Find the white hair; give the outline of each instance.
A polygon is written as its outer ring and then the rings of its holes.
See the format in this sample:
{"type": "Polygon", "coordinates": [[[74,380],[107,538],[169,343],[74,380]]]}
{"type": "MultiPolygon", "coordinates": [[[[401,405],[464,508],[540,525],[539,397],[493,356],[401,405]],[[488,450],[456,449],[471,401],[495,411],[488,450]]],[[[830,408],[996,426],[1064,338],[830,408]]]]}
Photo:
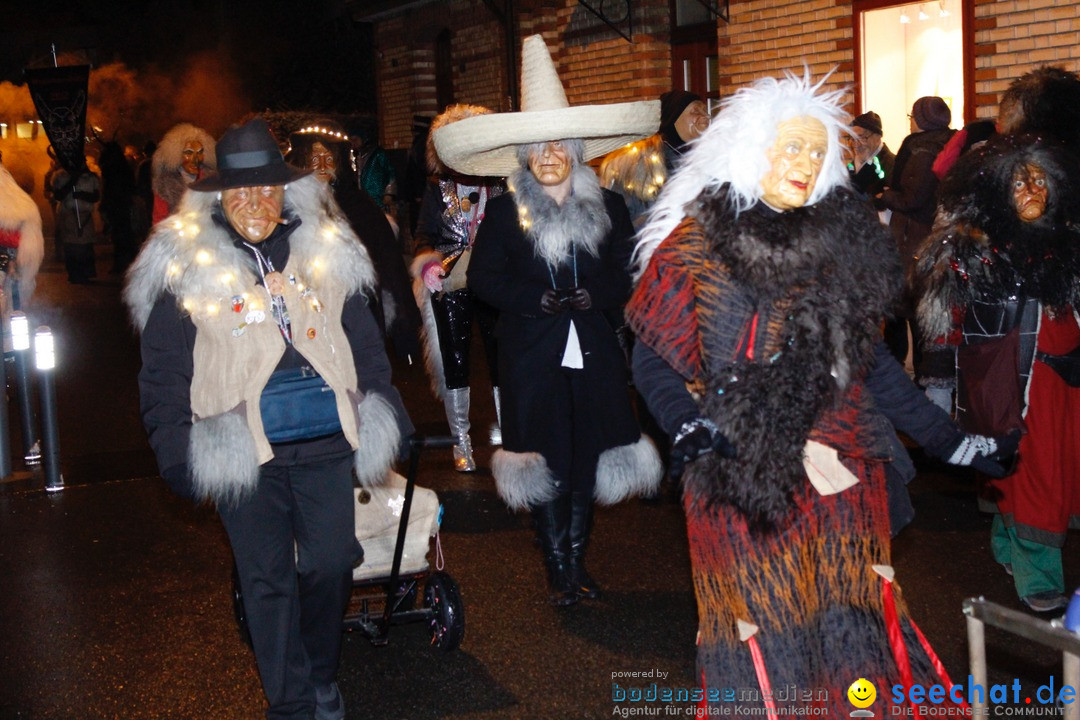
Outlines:
{"type": "Polygon", "coordinates": [[[802,78],[787,70],[783,79],[761,78],[722,101],[721,110],[704,133],[693,142],[651,209],[646,223],[640,232],[634,257],[638,272],[643,270],[655,249],[684,218],[684,207],[704,191],[729,185],[729,199],[736,214],[754,206],[762,196],[761,180],[769,170],[767,151],[775,141],[779,124],[795,117],[810,116],[824,124],[828,139],[828,146],[822,167],[807,204],[814,204],[836,187],[849,184],[839,136],[845,131],[848,115],[840,103],[848,88],[818,93],[832,72],[814,84],[806,66],[802,78]]]}

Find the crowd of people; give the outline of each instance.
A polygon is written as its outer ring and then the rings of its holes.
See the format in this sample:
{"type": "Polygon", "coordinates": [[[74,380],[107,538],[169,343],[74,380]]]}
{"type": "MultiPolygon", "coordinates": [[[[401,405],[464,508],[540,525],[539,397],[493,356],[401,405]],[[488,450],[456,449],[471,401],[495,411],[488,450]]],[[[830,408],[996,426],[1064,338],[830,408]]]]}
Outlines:
{"type": "MultiPolygon", "coordinates": [[[[844,94],[805,74],[761,79],[726,96],[713,116],[700,96],[677,89],[653,101],[571,106],[542,37],[523,40],[520,110],[505,113],[462,103],[418,123],[416,158],[401,182],[413,244],[406,249],[394,208],[398,181],[370,126],[324,119],[279,138],[255,115],[215,138],[200,127],[180,122],[140,155],[103,141],[99,167],[54,168],[48,179],[59,251],[72,284],[94,279],[98,202],[141,344],[140,409],[162,477],[177,494],[216,507],[230,541],[269,718],[342,719],[346,703],[336,683],[341,626],[354,566],[364,561],[352,513],[354,484],[378,484],[408,451],[414,427],[391,378],[389,349],[405,363],[422,357],[454,442],[452,468],[468,474],[482,465],[470,424],[471,405],[490,396],[497,421],[486,438],[496,490],[509,508],[530,513],[547,579],[546,599],[560,609],[599,598],[603,587],[585,566],[595,507],[655,493],[665,477],[680,483],[698,609],[697,678],[703,686],[827,688],[821,704],[847,713],[844,682],[862,676],[877,686],[951,684],[903,601],[890,560],[890,540],[914,514],[905,487],[915,472],[905,446],[919,445],[930,458],[977,472],[983,508],[994,513],[990,549],[1027,608],[1055,612],[1066,604],[1061,555],[1068,529],[1080,526],[1076,419],[1080,402],[1080,236],[1080,78],[1059,68],[1039,68],[1010,85],[995,122],[983,119],[954,132],[949,104],[934,95],[914,100],[908,135],[893,155],[877,112],[850,113],[844,94]],[[474,323],[484,349],[486,374],[471,368],[474,323]]],[[[0,164],[0,244],[8,281],[28,299],[43,251],[41,221],[0,164]]]]}

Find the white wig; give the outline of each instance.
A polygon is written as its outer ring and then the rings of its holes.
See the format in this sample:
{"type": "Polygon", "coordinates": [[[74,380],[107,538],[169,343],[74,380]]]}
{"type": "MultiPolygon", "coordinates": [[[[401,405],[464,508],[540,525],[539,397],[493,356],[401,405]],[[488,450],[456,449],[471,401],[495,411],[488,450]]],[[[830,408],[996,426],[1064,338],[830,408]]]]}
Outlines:
{"type": "Polygon", "coordinates": [[[736,214],[754,206],[762,196],[761,180],[769,170],[768,150],[775,141],[779,124],[795,117],[810,116],[824,124],[828,138],[828,146],[821,170],[807,204],[814,204],[836,187],[849,183],[839,138],[847,126],[848,114],[840,104],[847,88],[818,93],[831,72],[814,84],[807,66],[801,78],[787,70],[783,79],[761,78],[722,101],[721,109],[706,131],[694,141],[651,209],[646,223],[639,234],[635,257],[639,272],[643,270],[655,249],[683,219],[685,206],[702,192],[729,185],[729,198],[736,214]]]}

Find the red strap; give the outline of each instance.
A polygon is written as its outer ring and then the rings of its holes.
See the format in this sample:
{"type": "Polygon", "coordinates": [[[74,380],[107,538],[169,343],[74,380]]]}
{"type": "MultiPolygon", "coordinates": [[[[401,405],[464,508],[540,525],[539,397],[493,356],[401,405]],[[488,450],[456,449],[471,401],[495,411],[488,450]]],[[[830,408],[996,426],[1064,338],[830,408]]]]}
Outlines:
{"type": "MultiPolygon", "coordinates": [[[[948,689],[950,701],[956,702],[951,693],[952,689],[955,685],[951,680],[944,666],[928,641],[913,620],[909,620],[918,640],[926,653],[937,676],[942,681],[942,685],[948,689]]],[[[966,710],[969,708],[967,701],[962,700],[957,704],[966,710]]]]}
{"type": "Polygon", "coordinates": [[[771,686],[764,663],[762,653],[755,637],[751,636],[746,642],[749,647],[751,654],[755,671],[765,706],[773,712],[769,714],[776,715],[776,708],[772,693],[771,686]]]}
{"type": "Polygon", "coordinates": [[[910,690],[913,684],[913,678],[910,663],[898,617],[891,581],[882,576],[882,594],[885,616],[886,630],[893,655],[907,696],[915,716],[924,717],[922,703],[910,703],[910,690]]]}
{"type": "Polygon", "coordinates": [[[754,349],[756,341],[756,333],[759,315],[756,311],[751,321],[749,338],[746,353],[747,360],[753,360],[754,354],[754,349]]]}

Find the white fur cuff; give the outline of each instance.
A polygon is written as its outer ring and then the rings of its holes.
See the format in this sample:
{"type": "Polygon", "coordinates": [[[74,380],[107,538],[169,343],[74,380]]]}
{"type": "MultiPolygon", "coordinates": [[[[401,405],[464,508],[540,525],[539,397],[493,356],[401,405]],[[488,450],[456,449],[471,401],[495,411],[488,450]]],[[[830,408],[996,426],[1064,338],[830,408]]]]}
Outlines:
{"type": "Polygon", "coordinates": [[[636,443],[612,448],[603,452],[599,457],[594,495],[596,502],[602,505],[611,505],[634,496],[648,496],[654,494],[659,486],[663,473],[663,467],[658,452],[650,439],[643,434],[636,443]]]}
{"type": "Polygon", "coordinates": [[[354,456],[354,467],[357,479],[361,486],[373,486],[382,484],[385,480],[388,470],[396,458],[401,441],[401,434],[393,408],[384,398],[375,393],[369,393],[356,405],[358,429],[358,446],[354,456]]]}
{"type": "Polygon", "coordinates": [[[536,505],[553,500],[556,494],[555,481],[542,455],[538,453],[517,453],[499,449],[492,455],[491,466],[498,494],[512,510],[524,510],[536,505]]]}
{"type": "Polygon", "coordinates": [[[254,439],[246,421],[246,402],[242,402],[230,411],[194,422],[189,437],[189,460],[196,497],[202,500],[208,499],[218,504],[235,506],[257,486],[259,474],[259,466],[254,439]]]}

